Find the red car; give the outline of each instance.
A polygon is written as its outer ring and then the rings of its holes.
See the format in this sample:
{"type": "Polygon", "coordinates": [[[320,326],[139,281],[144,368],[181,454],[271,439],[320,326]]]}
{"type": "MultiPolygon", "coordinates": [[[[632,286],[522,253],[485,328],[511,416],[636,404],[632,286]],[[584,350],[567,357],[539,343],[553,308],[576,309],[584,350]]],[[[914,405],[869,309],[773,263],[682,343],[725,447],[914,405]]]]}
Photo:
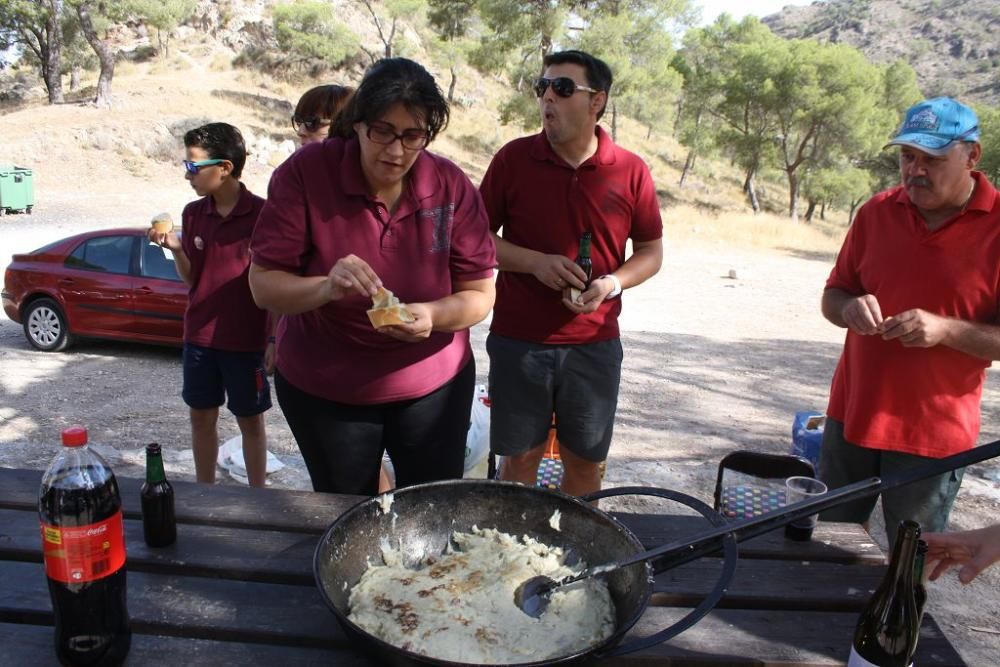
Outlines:
{"type": "Polygon", "coordinates": [[[60,351],[70,345],[77,336],[177,345],[181,344],[188,289],[176,273],[174,259],[169,251],[147,240],[146,229],[106,229],[80,234],[50,244],[26,254],[15,254],[5,272],[2,300],[4,310],[9,318],[23,325],[26,338],[33,347],[44,351],[60,351]]]}

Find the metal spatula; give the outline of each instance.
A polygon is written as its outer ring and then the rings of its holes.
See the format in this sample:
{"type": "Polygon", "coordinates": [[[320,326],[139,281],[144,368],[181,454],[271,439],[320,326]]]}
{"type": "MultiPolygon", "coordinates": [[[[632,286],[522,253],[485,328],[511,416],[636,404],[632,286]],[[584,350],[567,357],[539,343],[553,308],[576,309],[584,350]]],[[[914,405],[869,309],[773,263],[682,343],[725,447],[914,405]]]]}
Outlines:
{"type": "Polygon", "coordinates": [[[731,533],[738,542],[753,538],[797,520],[835,506],[990,459],[1000,455],[1000,440],[955,455],[931,461],[923,465],[891,474],[883,479],[874,477],[832,490],[821,496],[804,500],[758,517],[737,521],[683,540],[678,540],[624,559],[590,567],[577,574],[555,580],[546,576],[535,576],[521,583],[514,593],[515,604],[528,615],[537,618],[544,612],[549,602],[552,591],[560,587],[648,560],[657,559],[653,566],[656,574],[720,550],[722,538],[731,533]]]}

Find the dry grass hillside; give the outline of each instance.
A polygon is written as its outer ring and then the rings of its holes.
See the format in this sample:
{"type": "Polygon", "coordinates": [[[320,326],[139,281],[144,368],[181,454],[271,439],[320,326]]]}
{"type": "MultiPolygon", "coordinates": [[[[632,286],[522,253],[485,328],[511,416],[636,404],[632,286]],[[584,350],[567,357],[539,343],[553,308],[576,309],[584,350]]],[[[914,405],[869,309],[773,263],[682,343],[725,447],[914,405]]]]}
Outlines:
{"type": "MultiPolygon", "coordinates": [[[[288,120],[298,95],[309,87],[328,80],[285,80],[231,66],[235,53],[210,36],[191,33],[185,41],[174,40],[168,58],[141,63],[120,62],[115,72],[112,109],[97,109],[85,103],[93,89],[97,73],[88,73],[65,105],[47,106],[38,79],[26,71],[18,77],[34,86],[34,92],[17,105],[0,106],[0,164],[14,164],[34,169],[37,211],[63,197],[100,205],[101,201],[134,201],[136,217],[121,224],[144,224],[152,213],[162,209],[177,212],[191,196],[178,164],[183,152],[181,138],[185,130],[211,120],[225,120],[242,128],[251,156],[243,178],[253,190],[264,193],[271,170],[294,150],[294,136],[288,120]]],[[[811,225],[793,225],[780,214],[787,198],[781,179],[761,185],[765,214],[752,216],[740,191],[741,172],[724,163],[703,159],[682,190],[676,186],[686,153],[665,131],[646,136],[646,129],[622,118],[618,132],[618,142],[643,156],[653,172],[671,236],[694,236],[712,242],[726,239],[756,246],[786,245],[825,251],[836,250],[847,218],[839,212],[811,225]]],[[[496,107],[507,89],[499,83],[468,71],[459,78],[458,97],[473,102],[454,106],[451,124],[431,149],[456,161],[477,184],[494,151],[524,130],[500,125],[496,107]]],[[[356,82],[360,72],[353,71],[331,79],[340,82],[356,82]]]]}

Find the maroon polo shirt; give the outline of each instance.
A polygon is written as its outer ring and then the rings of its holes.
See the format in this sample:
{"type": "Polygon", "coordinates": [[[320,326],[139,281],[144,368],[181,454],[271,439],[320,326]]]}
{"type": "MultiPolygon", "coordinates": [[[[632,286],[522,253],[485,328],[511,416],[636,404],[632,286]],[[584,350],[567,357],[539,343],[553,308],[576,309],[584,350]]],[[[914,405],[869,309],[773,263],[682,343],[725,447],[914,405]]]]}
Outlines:
{"type": "Polygon", "coordinates": [[[181,244],[191,264],[191,284],[184,324],[184,339],[186,343],[227,351],[263,351],[266,346],[266,311],[257,307],[249,290],[250,241],[257,218],[264,205],[263,199],[251,193],[241,183],[239,200],[228,216],[222,217],[217,212],[214,200],[210,195],[188,204],[183,210],[181,244]]]}
{"type": "MultiPolygon", "coordinates": [[[[615,145],[601,127],[597,127],[598,149],[594,155],[575,169],[553,151],[544,133],[511,141],[495,155],[480,187],[492,229],[513,244],[545,253],[575,258],[582,232],[591,231],[593,278],[610,273],[625,263],[626,241],[630,238],[635,242],[653,241],[662,237],[662,224],[654,185],[648,168],[638,156],[615,145]]],[[[579,344],[618,338],[621,298],[606,300],[594,313],[576,315],[561,304],[562,293],[547,287],[529,273],[500,271],[497,282],[497,297],[490,331],[512,338],[544,344],[579,344]]]]}
{"type": "MultiPolygon", "coordinates": [[[[358,139],[335,139],[303,147],[274,171],[269,188],[269,199],[261,214],[252,242],[255,265],[305,276],[326,276],[337,261],[351,253],[366,261],[385,284],[403,303],[428,302],[453,294],[456,282],[491,278],[496,264],[495,248],[479,193],[460,169],[446,159],[423,150],[410,169],[396,211],[390,214],[383,202],[370,196],[362,174],[358,139]]],[[[342,403],[375,404],[424,396],[450,381],[472,358],[468,332],[434,332],[422,343],[401,342],[373,329],[365,311],[372,306],[369,297],[353,294],[306,313],[283,317],[278,334],[278,369],[293,385],[311,394],[342,403]]]]}

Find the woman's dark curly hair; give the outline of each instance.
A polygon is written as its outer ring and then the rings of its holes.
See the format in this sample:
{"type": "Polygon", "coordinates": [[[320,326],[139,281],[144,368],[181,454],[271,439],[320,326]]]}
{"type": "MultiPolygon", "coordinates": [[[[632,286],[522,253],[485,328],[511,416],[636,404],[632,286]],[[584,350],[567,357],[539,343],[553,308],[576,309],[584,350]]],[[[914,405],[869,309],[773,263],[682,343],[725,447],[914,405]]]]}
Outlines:
{"type": "Polygon", "coordinates": [[[338,115],[332,135],[350,137],[354,134],[353,126],[360,121],[369,124],[382,118],[394,104],[400,103],[411,113],[421,116],[425,122],[429,141],[433,140],[449,123],[449,105],[431,74],[420,63],[404,58],[390,58],[378,61],[369,68],[346,107],[338,115]]]}

